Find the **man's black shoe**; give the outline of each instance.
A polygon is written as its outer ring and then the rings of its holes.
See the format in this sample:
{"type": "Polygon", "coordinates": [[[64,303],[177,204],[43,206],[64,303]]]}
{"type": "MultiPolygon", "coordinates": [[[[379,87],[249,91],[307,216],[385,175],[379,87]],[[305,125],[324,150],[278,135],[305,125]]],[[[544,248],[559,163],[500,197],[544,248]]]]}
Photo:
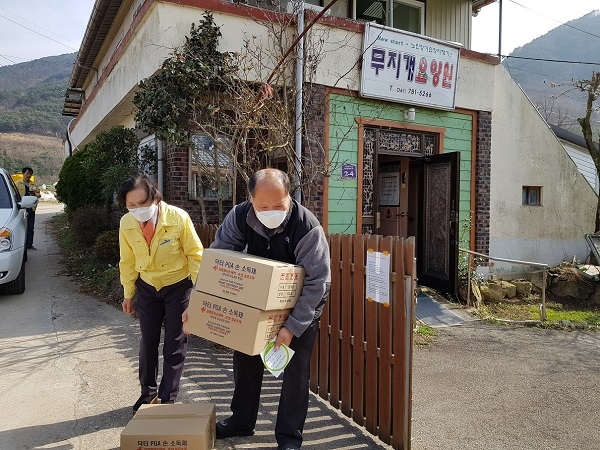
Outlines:
{"type": "Polygon", "coordinates": [[[158,402],[157,394],[151,394],[149,395],[141,395],[139,399],[137,400],[133,406],[133,411],[135,412],[144,404],[153,404],[158,402]]]}
{"type": "Polygon", "coordinates": [[[32,246],[26,248],[29,250],[37,250],[37,248],[32,245],[32,246]]]}
{"type": "Polygon", "coordinates": [[[232,417],[222,420],[216,423],[216,438],[220,439],[232,437],[253,436],[254,434],[254,430],[242,430],[235,427],[232,422],[232,417]]]}

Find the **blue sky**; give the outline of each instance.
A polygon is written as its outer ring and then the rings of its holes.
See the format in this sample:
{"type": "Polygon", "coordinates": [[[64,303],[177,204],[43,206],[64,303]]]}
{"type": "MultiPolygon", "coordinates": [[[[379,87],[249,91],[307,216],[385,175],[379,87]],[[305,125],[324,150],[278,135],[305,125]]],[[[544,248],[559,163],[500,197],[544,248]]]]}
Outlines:
{"type": "MultiPolygon", "coordinates": [[[[19,0],[7,1],[0,1],[0,65],[7,65],[34,59],[77,51],[83,37],[95,0],[19,0]]],[[[509,54],[516,46],[521,46],[557,27],[562,23],[578,18],[600,7],[599,0],[576,0],[568,2],[564,0],[503,0],[503,23],[502,54],[509,54]]],[[[485,7],[473,21],[472,49],[477,51],[496,54],[498,50],[498,3],[485,7]]]]}

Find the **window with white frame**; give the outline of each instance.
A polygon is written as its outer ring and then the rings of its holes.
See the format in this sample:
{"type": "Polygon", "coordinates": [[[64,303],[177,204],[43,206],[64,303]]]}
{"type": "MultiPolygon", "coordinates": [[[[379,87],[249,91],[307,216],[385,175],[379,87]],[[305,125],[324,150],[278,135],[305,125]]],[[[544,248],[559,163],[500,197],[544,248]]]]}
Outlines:
{"type": "Polygon", "coordinates": [[[154,134],[145,137],[140,142],[137,153],[140,167],[149,177],[155,181],[157,181],[157,141],[154,134]]]}
{"type": "Polygon", "coordinates": [[[230,139],[223,137],[219,137],[215,139],[207,135],[193,135],[191,139],[194,145],[190,147],[189,181],[190,179],[189,193],[190,199],[196,199],[201,197],[205,200],[231,200],[233,189],[233,164],[230,139]]]}
{"type": "MultiPolygon", "coordinates": [[[[419,34],[424,34],[424,2],[416,0],[338,0],[329,11],[332,16],[347,17],[358,20],[373,22],[395,28],[419,34]],[[388,11],[392,11],[391,15],[388,11]]],[[[328,0],[306,0],[306,4],[314,5],[320,7],[326,6],[329,2],[328,0]]]]}

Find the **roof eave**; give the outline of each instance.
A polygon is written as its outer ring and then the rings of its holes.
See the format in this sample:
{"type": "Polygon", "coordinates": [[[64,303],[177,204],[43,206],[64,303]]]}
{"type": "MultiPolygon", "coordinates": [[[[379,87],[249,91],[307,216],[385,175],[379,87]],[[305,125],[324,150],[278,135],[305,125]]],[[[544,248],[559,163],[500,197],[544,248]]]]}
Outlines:
{"type": "Polygon", "coordinates": [[[476,14],[484,7],[491,4],[496,2],[496,0],[471,0],[473,13],[476,14]]]}
{"type": "MultiPolygon", "coordinates": [[[[118,12],[124,0],[96,0],[79,50],[74,65],[68,84],[68,90],[73,89],[81,89],[86,78],[91,70],[99,70],[93,65],[98,56],[118,12]]],[[[64,102],[63,115],[72,116],[78,115],[81,104],[69,103],[68,99],[64,102]]]]}

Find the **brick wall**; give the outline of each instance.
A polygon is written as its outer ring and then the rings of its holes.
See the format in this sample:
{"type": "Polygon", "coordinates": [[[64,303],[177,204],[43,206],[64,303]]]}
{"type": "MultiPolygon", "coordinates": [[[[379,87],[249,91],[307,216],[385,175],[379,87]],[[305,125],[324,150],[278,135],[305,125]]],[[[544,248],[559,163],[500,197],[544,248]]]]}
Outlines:
{"type": "MultiPolygon", "coordinates": [[[[164,153],[164,184],[163,193],[164,199],[167,203],[181,208],[187,211],[194,223],[202,223],[202,215],[199,200],[189,200],[189,172],[188,168],[189,160],[189,150],[186,148],[179,148],[166,145],[164,153]]],[[[219,224],[218,205],[218,201],[205,201],[205,206],[207,219],[207,223],[212,224],[219,224]]],[[[224,215],[231,209],[232,205],[231,201],[224,203],[224,215]]]]}
{"type": "Polygon", "coordinates": [[[309,93],[305,106],[305,137],[302,152],[304,172],[303,177],[302,201],[304,206],[308,208],[322,222],[324,215],[324,180],[325,156],[324,152],[326,119],[325,115],[326,107],[326,96],[325,87],[320,85],[306,86],[305,92],[309,93]]]}
{"type": "Polygon", "coordinates": [[[491,159],[491,112],[478,112],[477,125],[476,157],[475,218],[475,251],[489,255],[490,212],[491,159]]]}

